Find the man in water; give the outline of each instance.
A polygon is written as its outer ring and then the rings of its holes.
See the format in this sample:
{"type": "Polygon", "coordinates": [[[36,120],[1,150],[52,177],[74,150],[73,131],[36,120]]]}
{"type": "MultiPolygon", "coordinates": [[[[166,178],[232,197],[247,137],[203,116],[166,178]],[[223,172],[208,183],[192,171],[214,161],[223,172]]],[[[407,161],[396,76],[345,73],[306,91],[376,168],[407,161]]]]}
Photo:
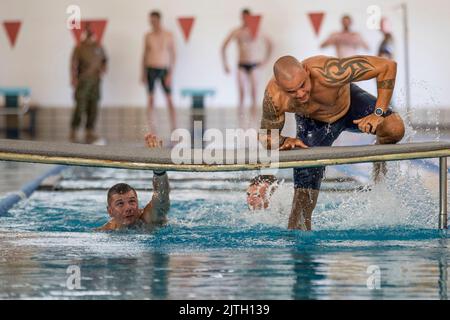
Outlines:
{"type": "MultiPolygon", "coordinates": [[[[146,205],[144,209],[139,209],[138,204],[138,199],[136,190],[127,184],[121,183],[115,185],[109,189],[107,196],[107,210],[111,220],[101,227],[96,231],[108,231],[124,229],[134,227],[146,227],[150,228],[164,225],[167,221],[167,216],[170,206],[169,192],[170,192],[168,177],[165,171],[155,171],[153,177],[153,195],[151,201],[146,205]]],[[[158,139],[155,135],[148,134],[144,137],[149,148],[162,147],[162,141],[158,139]]]]}
{"type": "MultiPolygon", "coordinates": [[[[343,130],[376,135],[377,144],[395,144],[403,138],[405,130],[403,121],[399,115],[391,110],[389,106],[395,83],[397,66],[395,61],[373,56],[355,56],[342,59],[325,56],[314,56],[301,62],[291,56],[283,56],[274,64],[274,76],[267,85],[263,103],[262,129],[267,129],[268,135],[260,135],[261,142],[268,148],[278,148],[282,150],[320,146],[331,146],[343,130]],[[295,113],[297,128],[297,138],[287,137],[279,135],[285,124],[285,112],[295,113]],[[353,82],[368,80],[377,78],[377,98],[358,87],[353,82]],[[272,129],[279,129],[277,138],[273,142],[270,135],[272,129]]],[[[311,217],[316,204],[325,167],[294,168],[294,197],[288,227],[290,229],[311,230],[311,217]]]]}
{"type": "Polygon", "coordinates": [[[173,34],[162,27],[161,18],[161,13],[157,11],[152,11],[149,15],[152,30],[145,35],[144,44],[144,50],[142,64],[142,70],[141,81],[147,86],[148,92],[148,99],[147,112],[149,131],[154,134],[156,131],[154,117],[154,89],[156,81],[159,80],[164,91],[169,111],[171,130],[176,130],[176,113],[173,102],[171,92],[171,85],[176,53],[173,34]]]}
{"type": "Polygon", "coordinates": [[[247,204],[250,210],[258,210],[267,209],[270,203],[270,199],[278,187],[278,182],[277,178],[273,175],[258,175],[251,180],[246,192],[247,198],[247,204]]]}
{"type": "Polygon", "coordinates": [[[228,74],[230,70],[226,55],[226,51],[228,46],[232,40],[236,40],[239,54],[238,61],[238,78],[237,76],[239,91],[239,102],[238,109],[239,125],[241,128],[244,114],[245,84],[247,81],[250,85],[251,101],[251,116],[255,122],[256,120],[256,98],[257,82],[255,70],[268,62],[272,51],[272,41],[266,36],[262,37],[264,41],[266,50],[264,60],[259,62],[258,36],[255,40],[252,35],[248,24],[248,20],[251,15],[250,9],[244,9],[241,14],[242,20],[242,25],[230,33],[225,40],[222,47],[222,59],[225,71],[228,74]]]}
{"type": "Polygon", "coordinates": [[[336,50],[336,54],[338,58],[343,58],[351,56],[356,55],[359,48],[364,48],[366,51],[370,49],[367,44],[359,33],[351,31],[352,19],[349,15],[342,16],[342,31],[331,34],[328,39],[321,44],[321,48],[325,48],[329,46],[334,46],[336,50]]]}

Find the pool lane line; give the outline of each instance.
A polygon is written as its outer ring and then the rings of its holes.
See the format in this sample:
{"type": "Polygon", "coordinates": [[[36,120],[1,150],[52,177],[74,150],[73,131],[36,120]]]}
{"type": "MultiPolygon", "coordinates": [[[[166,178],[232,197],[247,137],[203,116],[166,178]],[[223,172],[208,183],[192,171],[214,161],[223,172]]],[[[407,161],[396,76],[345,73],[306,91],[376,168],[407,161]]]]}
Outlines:
{"type": "Polygon", "coordinates": [[[31,181],[22,186],[20,190],[8,193],[6,197],[0,200],[0,217],[6,215],[10,209],[22,200],[24,200],[31,196],[31,195],[40,185],[44,180],[50,176],[57,175],[63,170],[67,168],[67,167],[63,165],[59,165],[54,167],[45,173],[31,181]]]}

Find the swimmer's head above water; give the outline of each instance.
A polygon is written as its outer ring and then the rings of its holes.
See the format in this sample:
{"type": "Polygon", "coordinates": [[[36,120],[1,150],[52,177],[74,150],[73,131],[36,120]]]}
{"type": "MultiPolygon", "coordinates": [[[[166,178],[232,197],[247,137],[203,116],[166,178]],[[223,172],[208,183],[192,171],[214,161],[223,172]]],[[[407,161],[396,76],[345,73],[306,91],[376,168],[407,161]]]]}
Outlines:
{"type": "MultiPolygon", "coordinates": [[[[119,183],[113,186],[108,190],[107,197],[107,212],[111,219],[106,224],[99,228],[96,228],[97,231],[107,231],[123,229],[139,226],[154,227],[164,225],[167,221],[167,216],[170,206],[170,201],[169,197],[170,189],[168,177],[165,171],[159,170],[153,170],[153,194],[151,199],[143,209],[139,209],[138,198],[136,190],[132,187],[125,183],[119,183]]],[[[144,136],[147,147],[152,148],[161,148],[163,144],[161,140],[154,134],[149,133],[144,136]]]]}
{"type": "Polygon", "coordinates": [[[110,217],[121,227],[127,227],[136,224],[140,217],[142,213],[138,206],[138,197],[135,189],[127,184],[123,183],[119,183],[110,188],[107,195],[107,204],[108,202],[107,210],[110,217]]]}
{"type": "Polygon", "coordinates": [[[276,177],[272,175],[259,175],[251,180],[248,188],[247,189],[247,204],[251,210],[256,210],[267,209],[270,203],[270,199],[273,194],[278,186],[278,181],[276,177]]]}

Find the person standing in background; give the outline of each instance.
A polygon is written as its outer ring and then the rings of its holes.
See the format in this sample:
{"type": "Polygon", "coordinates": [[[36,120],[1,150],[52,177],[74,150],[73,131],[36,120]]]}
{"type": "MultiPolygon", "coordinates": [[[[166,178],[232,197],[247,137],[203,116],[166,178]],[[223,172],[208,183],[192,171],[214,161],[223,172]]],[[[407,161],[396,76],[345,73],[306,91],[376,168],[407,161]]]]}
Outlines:
{"type": "Polygon", "coordinates": [[[383,57],[389,59],[393,59],[394,57],[394,43],[389,24],[387,19],[386,18],[382,18],[380,24],[380,30],[383,36],[383,39],[379,46],[378,51],[378,56],[383,57]]]}
{"type": "Polygon", "coordinates": [[[156,80],[160,80],[163,89],[165,94],[170,117],[170,123],[172,131],[176,129],[176,113],[171,94],[171,86],[173,70],[175,63],[176,53],[174,39],[172,33],[163,28],[161,22],[161,13],[157,11],[152,11],[149,15],[152,30],[145,35],[144,44],[144,50],[142,62],[142,72],[141,79],[148,89],[148,97],[147,112],[149,131],[151,133],[156,133],[154,118],[154,89],[156,80]]]}
{"type": "Polygon", "coordinates": [[[251,122],[256,124],[257,110],[256,98],[257,92],[257,81],[255,73],[255,69],[259,68],[269,61],[272,51],[272,41],[266,36],[262,37],[264,41],[266,50],[263,61],[258,61],[258,38],[254,39],[248,24],[248,19],[251,15],[250,9],[245,9],[241,11],[242,25],[238,28],[233,30],[226,38],[222,46],[222,60],[226,74],[230,73],[229,65],[227,60],[226,51],[229,44],[232,40],[236,40],[238,47],[239,56],[238,59],[238,74],[239,102],[238,109],[239,127],[242,127],[242,119],[244,115],[245,87],[246,82],[250,85],[251,103],[251,122]]]}
{"type": "Polygon", "coordinates": [[[100,98],[100,91],[101,79],[106,70],[107,62],[107,57],[103,48],[96,40],[95,35],[88,24],[85,31],[85,39],[74,49],[71,59],[71,82],[75,92],[75,96],[76,106],[73,113],[71,123],[71,129],[69,139],[72,142],[78,142],[77,137],[77,132],[84,112],[86,115],[86,125],[85,138],[84,142],[89,144],[95,142],[98,138],[95,132],[95,127],[97,116],[98,106],[98,102],[100,98]]]}
{"type": "Polygon", "coordinates": [[[321,46],[322,49],[330,46],[334,46],[336,50],[336,56],[339,58],[343,58],[355,55],[359,52],[356,52],[361,48],[365,49],[366,51],[370,50],[367,44],[359,33],[351,31],[352,19],[349,15],[344,15],[342,18],[342,31],[333,33],[329,37],[329,38],[322,43],[321,46]]]}

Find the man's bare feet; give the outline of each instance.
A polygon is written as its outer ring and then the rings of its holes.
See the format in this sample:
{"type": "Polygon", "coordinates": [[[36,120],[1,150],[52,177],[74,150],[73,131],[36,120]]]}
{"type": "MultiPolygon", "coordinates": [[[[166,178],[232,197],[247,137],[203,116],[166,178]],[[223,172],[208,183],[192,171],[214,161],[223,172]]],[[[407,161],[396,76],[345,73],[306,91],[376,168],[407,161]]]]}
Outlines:
{"type": "Polygon", "coordinates": [[[95,141],[99,139],[99,137],[91,130],[87,130],[85,136],[85,143],[87,144],[91,144],[95,142],[95,141]]]}
{"type": "Polygon", "coordinates": [[[76,130],[71,130],[69,136],[69,141],[72,143],[77,143],[78,141],[77,142],[77,137],[76,130]]]}
{"type": "Polygon", "coordinates": [[[160,139],[155,135],[151,133],[147,133],[144,138],[147,146],[150,148],[161,148],[163,144],[161,139],[160,139]]]}

